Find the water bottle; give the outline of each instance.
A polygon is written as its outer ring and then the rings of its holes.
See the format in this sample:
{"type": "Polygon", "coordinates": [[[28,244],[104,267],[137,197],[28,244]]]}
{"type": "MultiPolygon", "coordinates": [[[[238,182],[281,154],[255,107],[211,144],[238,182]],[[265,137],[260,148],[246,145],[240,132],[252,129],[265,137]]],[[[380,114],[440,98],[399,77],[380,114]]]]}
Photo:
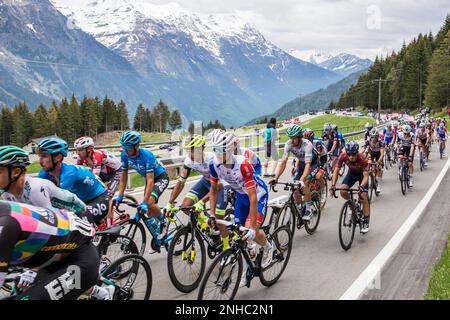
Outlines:
{"type": "Polygon", "coordinates": [[[159,234],[160,230],[160,224],[152,217],[148,219],[147,218],[146,223],[149,229],[154,231],[154,233],[159,234]]]}
{"type": "Polygon", "coordinates": [[[248,243],[248,247],[247,248],[251,259],[254,260],[256,257],[257,252],[256,249],[256,243],[252,241],[248,243]]]}

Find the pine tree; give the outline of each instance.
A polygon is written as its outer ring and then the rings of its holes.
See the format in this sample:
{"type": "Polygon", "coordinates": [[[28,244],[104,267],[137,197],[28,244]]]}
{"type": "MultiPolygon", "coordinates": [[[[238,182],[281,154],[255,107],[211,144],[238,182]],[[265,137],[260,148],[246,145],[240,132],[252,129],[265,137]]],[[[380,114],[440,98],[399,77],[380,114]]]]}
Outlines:
{"type": "Polygon", "coordinates": [[[69,103],[66,98],[63,98],[61,102],[59,107],[59,111],[57,121],[58,122],[60,126],[59,128],[59,132],[57,132],[57,135],[69,143],[71,142],[70,138],[72,133],[72,128],[74,124],[71,115],[69,103]]]}
{"type": "Polygon", "coordinates": [[[126,103],[122,100],[121,100],[118,105],[117,114],[118,112],[118,129],[122,131],[130,129],[129,128],[129,120],[127,108],[126,103]]]}
{"type": "Polygon", "coordinates": [[[52,101],[47,113],[48,114],[49,128],[50,126],[49,131],[50,135],[56,135],[60,133],[60,129],[61,125],[59,122],[60,117],[59,114],[59,108],[56,103],[55,101],[52,101]]]}
{"type": "Polygon", "coordinates": [[[2,146],[3,145],[7,145],[11,144],[11,134],[13,131],[13,117],[11,109],[6,106],[2,108],[0,123],[1,141],[2,146]]]}
{"type": "Polygon", "coordinates": [[[69,113],[71,120],[71,125],[69,137],[68,136],[69,141],[74,141],[79,137],[82,135],[82,122],[80,106],[77,100],[73,94],[69,105],[69,113]]]}
{"type": "Polygon", "coordinates": [[[146,112],[145,108],[143,104],[139,104],[139,105],[136,111],[133,124],[133,129],[137,131],[142,131],[143,125],[145,125],[145,120],[146,112]]]}
{"type": "Polygon", "coordinates": [[[434,51],[432,56],[425,94],[425,103],[435,109],[441,108],[445,106],[450,107],[449,103],[450,95],[449,83],[450,81],[450,30],[449,30],[446,37],[442,39],[442,40],[438,47],[434,51]]]}
{"type": "Polygon", "coordinates": [[[13,123],[13,130],[11,138],[12,143],[17,146],[22,147],[28,143],[32,137],[33,133],[32,121],[33,119],[32,114],[29,109],[26,103],[22,102],[15,106],[12,113],[13,123]]]}
{"type": "Polygon", "coordinates": [[[169,124],[171,131],[173,131],[182,127],[182,121],[181,116],[178,110],[174,110],[170,115],[169,124]]]}
{"type": "Polygon", "coordinates": [[[33,119],[34,133],[34,137],[38,138],[48,136],[52,134],[51,129],[51,124],[49,121],[49,116],[47,110],[44,105],[40,104],[34,113],[33,119]]]}

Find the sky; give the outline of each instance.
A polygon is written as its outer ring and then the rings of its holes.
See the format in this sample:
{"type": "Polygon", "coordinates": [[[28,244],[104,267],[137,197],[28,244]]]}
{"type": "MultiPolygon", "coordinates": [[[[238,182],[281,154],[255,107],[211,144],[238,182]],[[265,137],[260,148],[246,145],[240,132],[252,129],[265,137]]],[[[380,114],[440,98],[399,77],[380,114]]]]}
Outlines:
{"type": "Polygon", "coordinates": [[[286,51],[296,50],[301,51],[312,50],[335,54],[343,52],[352,53],[364,58],[374,59],[378,55],[385,55],[401,48],[403,41],[407,43],[420,33],[438,32],[444,21],[446,14],[450,12],[450,0],[444,0],[307,0],[228,0],[224,1],[210,0],[130,0],[155,4],[176,3],[192,12],[202,14],[235,14],[244,18],[274,44],[286,51]]]}

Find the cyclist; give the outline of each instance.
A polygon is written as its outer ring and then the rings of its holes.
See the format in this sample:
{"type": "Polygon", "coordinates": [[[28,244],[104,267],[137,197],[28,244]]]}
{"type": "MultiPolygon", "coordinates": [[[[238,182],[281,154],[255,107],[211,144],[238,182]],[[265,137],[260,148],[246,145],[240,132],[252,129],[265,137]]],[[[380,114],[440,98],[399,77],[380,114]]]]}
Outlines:
{"type": "MultiPolygon", "coordinates": [[[[252,165],[246,157],[239,155],[234,155],[234,136],[230,133],[225,132],[213,138],[212,145],[215,156],[209,165],[210,169],[211,190],[210,191],[211,213],[216,215],[216,206],[218,194],[218,184],[220,180],[227,182],[236,193],[235,212],[235,223],[242,225],[249,229],[245,236],[245,240],[254,241],[263,247],[262,267],[264,268],[271,264],[273,254],[274,246],[267,238],[265,234],[260,228],[263,221],[268,199],[268,191],[267,186],[259,175],[256,174],[252,165]]],[[[244,269],[240,284],[241,287],[247,285],[246,276],[247,263],[244,263],[244,269]]],[[[219,225],[222,237],[226,237],[226,231],[223,225],[219,225]]]]}
{"type": "MultiPolygon", "coordinates": [[[[290,139],[286,144],[282,160],[274,179],[270,181],[270,185],[276,183],[285,170],[289,155],[291,152],[297,159],[297,163],[296,172],[294,177],[294,181],[299,181],[301,188],[304,192],[304,196],[306,205],[305,215],[301,218],[306,221],[309,221],[311,217],[313,208],[312,206],[311,195],[308,185],[308,177],[311,172],[311,170],[318,162],[317,154],[313,147],[312,143],[308,140],[303,138],[304,130],[299,125],[295,125],[287,129],[287,134],[290,139]]],[[[294,195],[296,202],[300,207],[301,197],[299,190],[297,190],[294,195]]]]}
{"type": "MultiPolygon", "coordinates": [[[[179,178],[174,188],[171,193],[169,201],[166,206],[167,213],[172,211],[176,199],[184,188],[187,179],[192,171],[198,172],[203,176],[191,189],[186,195],[181,205],[182,207],[195,206],[197,212],[201,212],[205,210],[205,204],[209,199],[209,194],[211,186],[210,179],[210,173],[209,164],[214,157],[214,153],[210,152],[205,152],[205,137],[198,135],[194,135],[185,137],[183,144],[183,148],[187,153],[179,178]]],[[[216,215],[220,216],[220,220],[224,218],[227,205],[227,194],[230,187],[226,184],[221,187],[218,194],[216,210],[216,215]]],[[[224,236],[224,240],[223,250],[229,249],[229,238],[224,236]]]]}
{"type": "MultiPolygon", "coordinates": [[[[445,150],[445,142],[448,135],[447,129],[446,128],[444,122],[440,122],[438,127],[437,127],[435,131],[439,142],[442,142],[443,146],[443,150],[445,150]]],[[[445,156],[445,152],[443,155],[445,156]]]]}
{"type": "MultiPolygon", "coordinates": [[[[360,153],[358,143],[351,141],[345,145],[345,151],[340,156],[333,174],[332,184],[330,191],[334,196],[336,189],[336,183],[338,179],[340,169],[343,164],[347,165],[349,170],[342,183],[341,189],[350,189],[358,180],[359,184],[359,192],[363,205],[363,216],[364,214],[363,226],[361,230],[362,233],[367,233],[369,230],[370,214],[368,198],[369,167],[367,159],[364,154],[360,153]]],[[[341,197],[347,200],[350,198],[347,190],[341,190],[341,197]]]]}
{"type": "Polygon", "coordinates": [[[94,150],[94,142],[92,138],[88,137],[80,137],[75,141],[74,146],[77,150],[78,157],[77,161],[77,165],[84,165],[93,170],[94,174],[98,176],[102,182],[106,184],[107,193],[109,200],[113,197],[116,190],[117,189],[121,174],[121,162],[116,157],[106,150],[94,150]]]}
{"type": "Polygon", "coordinates": [[[376,176],[378,177],[377,182],[377,193],[381,193],[381,189],[383,174],[383,163],[385,151],[385,146],[384,142],[380,139],[379,134],[376,128],[373,128],[370,133],[369,139],[365,141],[363,148],[365,153],[368,158],[369,164],[373,163],[377,163],[376,170],[376,176]]]}
{"type": "Polygon", "coordinates": [[[324,130],[322,138],[325,141],[327,141],[327,146],[328,154],[332,159],[332,168],[334,168],[338,157],[339,157],[340,148],[339,146],[340,144],[338,136],[336,132],[332,130],[332,125],[328,123],[324,125],[324,130]]]}
{"type": "Polygon", "coordinates": [[[90,242],[95,232],[90,219],[90,214],[83,216],[76,216],[73,212],[45,209],[18,202],[0,201],[0,287],[3,285],[9,266],[15,266],[27,268],[38,268],[39,272],[30,276],[29,282],[35,282],[32,286],[18,295],[15,299],[24,300],[73,300],[95,285],[98,279],[100,259],[96,247],[90,242]]]}
{"type": "Polygon", "coordinates": [[[427,167],[428,165],[428,154],[427,149],[430,141],[429,138],[429,132],[426,126],[425,122],[421,122],[418,127],[418,129],[416,132],[416,145],[423,148],[425,157],[424,162],[424,166],[427,167]]]}
{"type": "Polygon", "coordinates": [[[256,174],[260,176],[262,175],[262,165],[260,159],[256,153],[249,149],[240,147],[240,141],[239,137],[233,135],[234,137],[234,154],[237,155],[242,155],[247,158],[252,165],[256,174]]]}
{"type": "Polygon", "coordinates": [[[56,186],[74,193],[82,201],[87,205],[87,208],[91,213],[96,224],[100,224],[102,220],[106,217],[109,207],[109,201],[105,187],[89,169],[81,166],[63,163],[64,159],[68,154],[68,145],[63,139],[53,137],[44,139],[38,144],[37,153],[39,154],[40,164],[42,168],[38,177],[52,181],[56,186]]]}
{"type": "Polygon", "coordinates": [[[119,187],[118,194],[113,200],[113,206],[122,202],[127,183],[128,171],[130,167],[136,170],[141,176],[145,178],[146,182],[144,194],[144,198],[138,208],[142,212],[158,219],[160,223],[160,232],[158,239],[162,239],[166,236],[168,229],[168,224],[157,203],[160,197],[169,184],[169,178],[164,167],[154,155],[153,153],[145,149],[139,147],[142,140],[141,135],[135,131],[126,131],[119,140],[123,150],[121,151],[122,170],[119,187]]]}
{"type": "Polygon", "coordinates": [[[332,124],[332,130],[336,132],[338,136],[338,139],[340,144],[340,148],[339,153],[342,151],[345,146],[345,139],[342,133],[342,132],[339,131],[337,125],[332,124]]]}
{"type": "Polygon", "coordinates": [[[415,146],[415,142],[414,135],[411,131],[411,127],[406,124],[402,126],[402,131],[398,133],[399,155],[403,155],[408,157],[408,163],[410,176],[409,185],[411,187],[413,187],[413,175],[414,169],[413,165],[415,146]]]}
{"type": "Polygon", "coordinates": [[[308,140],[312,143],[318,158],[318,164],[314,170],[312,170],[312,175],[314,175],[316,180],[319,182],[321,188],[323,184],[322,178],[326,171],[327,156],[328,154],[326,146],[323,141],[323,140],[319,138],[315,138],[314,130],[307,128],[304,133],[304,139],[308,140]]]}
{"type": "Polygon", "coordinates": [[[28,153],[22,149],[14,146],[2,146],[0,149],[0,189],[4,192],[1,197],[5,200],[30,204],[38,207],[56,210],[55,208],[66,209],[76,213],[80,213],[86,210],[86,205],[74,194],[66,190],[59,188],[50,181],[43,179],[26,175],[26,169],[30,162],[28,153]]]}
{"type": "Polygon", "coordinates": [[[365,131],[364,141],[367,141],[369,139],[370,133],[370,132],[373,128],[373,124],[368,122],[368,123],[365,124],[366,132],[365,131]]]}

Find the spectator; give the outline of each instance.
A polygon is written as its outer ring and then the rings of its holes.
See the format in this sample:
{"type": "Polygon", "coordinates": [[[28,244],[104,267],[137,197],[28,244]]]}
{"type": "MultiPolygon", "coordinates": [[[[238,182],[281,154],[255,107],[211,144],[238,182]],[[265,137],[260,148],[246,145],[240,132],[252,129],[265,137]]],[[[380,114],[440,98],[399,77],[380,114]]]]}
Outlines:
{"type": "Polygon", "coordinates": [[[278,162],[278,150],[276,144],[278,140],[278,132],[276,128],[276,118],[271,118],[263,132],[265,143],[265,161],[263,167],[263,177],[271,177],[275,176],[275,170],[277,166],[278,162]],[[268,173],[269,160],[271,157],[273,159],[273,163],[271,168],[268,173]]]}

